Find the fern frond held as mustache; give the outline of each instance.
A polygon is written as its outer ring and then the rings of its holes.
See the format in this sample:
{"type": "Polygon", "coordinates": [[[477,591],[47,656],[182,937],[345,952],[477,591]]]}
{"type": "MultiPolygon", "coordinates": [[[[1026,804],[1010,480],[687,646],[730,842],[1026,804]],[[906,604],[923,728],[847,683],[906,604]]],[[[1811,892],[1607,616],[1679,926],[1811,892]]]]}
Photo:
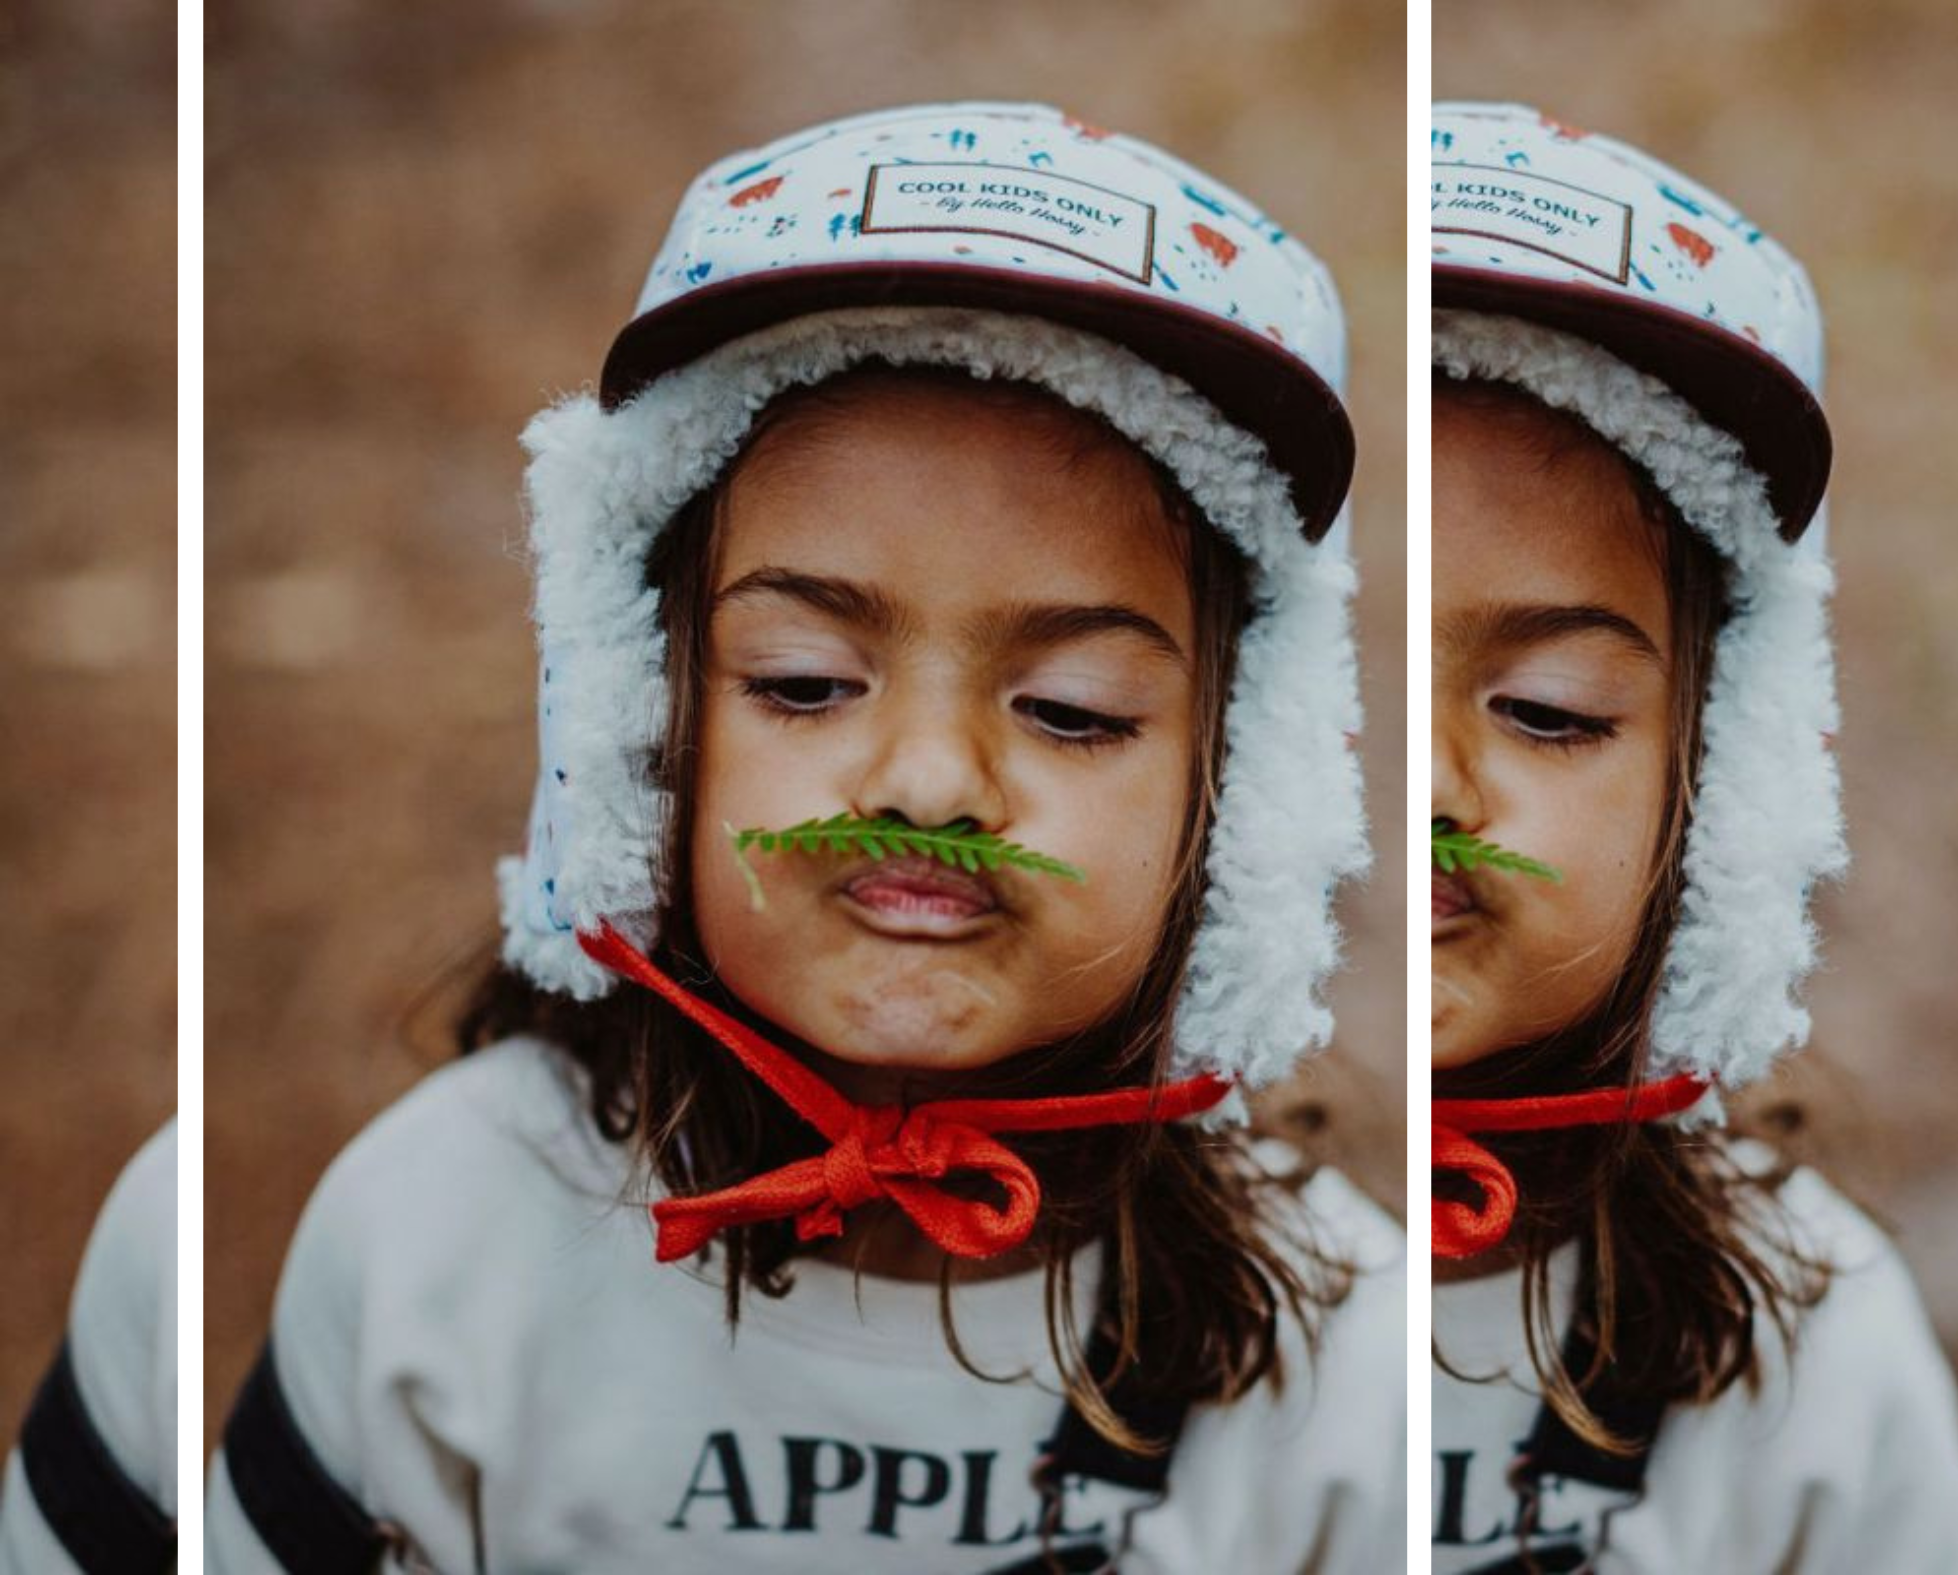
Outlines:
{"type": "Polygon", "coordinates": [[[750,828],[732,833],[737,854],[755,846],[765,853],[784,852],[855,854],[879,860],[892,856],[918,855],[931,857],[946,865],[974,874],[1008,868],[1055,876],[1081,884],[1088,879],[1085,870],[976,828],[965,818],[938,827],[919,827],[896,817],[884,816],[869,819],[841,813],[822,819],[810,819],[781,830],[750,828]]]}
{"type": "Polygon", "coordinates": [[[1524,875],[1561,883],[1561,873],[1552,866],[1461,832],[1444,829],[1445,821],[1431,821],[1431,859],[1433,867],[1445,874],[1470,873],[1481,868],[1524,875]]]}

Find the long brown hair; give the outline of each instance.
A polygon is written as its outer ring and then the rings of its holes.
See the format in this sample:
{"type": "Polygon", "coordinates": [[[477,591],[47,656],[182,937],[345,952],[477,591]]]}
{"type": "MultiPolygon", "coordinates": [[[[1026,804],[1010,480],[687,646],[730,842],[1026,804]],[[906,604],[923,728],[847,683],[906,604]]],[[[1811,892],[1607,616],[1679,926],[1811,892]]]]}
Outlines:
{"type": "MultiPolygon", "coordinates": [[[[1047,1330],[1071,1402],[1104,1437],[1133,1450],[1160,1442],[1134,1436],[1107,1402],[1117,1377],[1154,1400],[1229,1401],[1268,1376],[1281,1382],[1280,1317],[1296,1318],[1313,1341],[1320,1310],[1345,1296],[1350,1269],[1311,1240],[1302,1209],[1250,1163],[1244,1136],[1180,1124],[1105,1128],[1012,1140],[1040,1178],[1044,1200],[1032,1243],[1044,1265],[1047,1330]],[[1117,1369],[1091,1373],[1075,1311],[1075,1250],[1097,1240],[1105,1245],[1097,1314],[1118,1338],[1117,1369]]],[[[482,979],[457,1028],[463,1053],[519,1032],[552,1042],[583,1069],[598,1129],[642,1158],[670,1196],[709,1191],[820,1150],[821,1138],[692,1024],[648,992],[626,988],[591,1003],[540,990],[511,970],[497,967],[482,979]]],[[[1236,643],[1250,609],[1246,565],[1161,468],[1151,465],[1158,501],[1183,553],[1195,618],[1196,739],[1178,869],[1159,947],[1122,1008],[1097,1027],[975,1073],[940,1094],[1073,1093],[1159,1082],[1167,1071],[1174,1011],[1203,900],[1205,846],[1214,813],[1236,643]]],[[[653,777],[671,796],[662,866],[669,873],[655,960],[723,1010],[754,1019],[713,977],[694,929],[689,878],[696,762],[719,523],[730,477],[748,454],[791,421],[821,421],[861,376],[952,380],[978,397],[1037,409],[1063,464],[1120,437],[1097,420],[1028,385],[975,381],[959,373],[881,368],[850,373],[772,403],[716,485],[686,506],[659,537],[646,569],[660,596],[670,700],[653,777]]],[[[727,1318],[736,1324],[745,1294],[786,1295],[802,1247],[788,1222],[768,1222],[723,1232],[727,1318]]],[[[970,1368],[955,1329],[949,1259],[940,1270],[941,1317],[952,1352],[970,1368]]]]}
{"type": "MultiPolygon", "coordinates": [[[[1667,1123],[1619,1125],[1482,1138],[1517,1177],[1519,1202],[1510,1242],[1522,1265],[1522,1305],[1527,1346],[1547,1403],[1579,1438],[1611,1453],[1628,1453],[1639,1441],[1616,1437],[1586,1402],[1585,1392],[1608,1371],[1615,1389],[1665,1401],[1708,1402],[1738,1382],[1758,1383],[1757,1325],[1761,1315],[1791,1345],[1799,1312],[1822,1299],[1830,1267],[1798,1249],[1777,1196],[1788,1168],[1737,1160],[1727,1139],[1667,1123]],[[1573,1238],[1581,1251],[1575,1319],[1597,1356],[1587,1372],[1569,1372],[1552,1299],[1550,1253],[1573,1238]]],[[[1714,548],[1686,522],[1649,475],[1579,421],[1508,385],[1455,381],[1436,373],[1433,391],[1514,418],[1547,465],[1580,445],[1605,448],[1621,466],[1659,553],[1671,614],[1670,756],[1661,824],[1650,859],[1637,938],[1625,969],[1587,1017],[1539,1040],[1433,1076],[1435,1096],[1478,1098],[1552,1094],[1637,1083],[1646,1075],[1652,1017],[1684,886],[1683,859],[1703,745],[1701,719],[1716,638],[1728,614],[1725,565],[1714,548]]]]}

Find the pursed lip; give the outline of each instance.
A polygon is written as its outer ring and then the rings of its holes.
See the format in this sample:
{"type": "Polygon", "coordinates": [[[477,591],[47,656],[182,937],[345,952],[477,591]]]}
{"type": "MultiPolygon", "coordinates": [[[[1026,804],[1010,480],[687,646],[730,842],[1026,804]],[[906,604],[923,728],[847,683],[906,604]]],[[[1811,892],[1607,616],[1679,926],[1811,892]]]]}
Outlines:
{"type": "Polygon", "coordinates": [[[987,929],[1003,910],[999,895],[990,879],[953,868],[927,855],[910,855],[862,863],[846,873],[836,889],[859,922],[881,934],[897,938],[961,939],[987,929]]]}
{"type": "Polygon", "coordinates": [[[1457,875],[1449,875],[1436,871],[1431,873],[1431,937],[1441,934],[1478,911],[1478,906],[1467,882],[1457,875]]]}

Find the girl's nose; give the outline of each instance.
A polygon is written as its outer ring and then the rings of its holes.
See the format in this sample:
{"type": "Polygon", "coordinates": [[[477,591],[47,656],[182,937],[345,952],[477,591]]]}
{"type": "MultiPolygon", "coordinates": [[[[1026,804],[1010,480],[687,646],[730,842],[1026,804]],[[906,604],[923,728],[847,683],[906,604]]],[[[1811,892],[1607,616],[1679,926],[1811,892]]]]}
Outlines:
{"type": "Polygon", "coordinates": [[[1437,717],[1432,736],[1431,818],[1448,820],[1457,829],[1474,832],[1483,824],[1485,812],[1473,767],[1461,745],[1437,717]]]}
{"type": "Polygon", "coordinates": [[[938,826],[965,819],[981,830],[1000,831],[1007,818],[1006,800],[983,721],[956,707],[921,705],[894,709],[876,739],[854,795],[853,812],[863,816],[893,815],[919,826],[938,826]]]}

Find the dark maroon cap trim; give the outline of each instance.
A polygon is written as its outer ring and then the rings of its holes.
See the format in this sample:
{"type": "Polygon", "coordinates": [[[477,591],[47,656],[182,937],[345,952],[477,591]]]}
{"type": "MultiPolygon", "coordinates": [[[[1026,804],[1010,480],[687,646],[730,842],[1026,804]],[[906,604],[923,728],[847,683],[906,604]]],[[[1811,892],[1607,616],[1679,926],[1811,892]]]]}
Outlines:
{"type": "Polygon", "coordinates": [[[1185,380],[1232,422],[1263,441],[1275,467],[1289,478],[1291,497],[1310,541],[1322,537],[1337,514],[1351,479],[1355,451],[1350,423],[1336,393],[1298,358],[1261,334],[1194,309],[1143,297],[1123,287],[1078,284],[1007,270],[938,262],[789,268],[745,275],[695,289],[636,318],[619,333],[607,357],[601,380],[601,402],[613,409],[656,378],[734,339],[790,318],[839,308],[895,305],[968,307],[1042,317],[1125,345],[1158,367],[1185,380]]]}
{"type": "Polygon", "coordinates": [[[1751,463],[1764,475],[1785,540],[1801,537],[1821,503],[1831,467],[1832,439],[1824,412],[1813,393],[1790,368],[1759,345],[1714,323],[1604,287],[1493,274],[1487,270],[1436,263],[1432,270],[1432,305],[1525,318],[1585,338],[1668,384],[1714,425],[1738,437],[1751,463]]]}

